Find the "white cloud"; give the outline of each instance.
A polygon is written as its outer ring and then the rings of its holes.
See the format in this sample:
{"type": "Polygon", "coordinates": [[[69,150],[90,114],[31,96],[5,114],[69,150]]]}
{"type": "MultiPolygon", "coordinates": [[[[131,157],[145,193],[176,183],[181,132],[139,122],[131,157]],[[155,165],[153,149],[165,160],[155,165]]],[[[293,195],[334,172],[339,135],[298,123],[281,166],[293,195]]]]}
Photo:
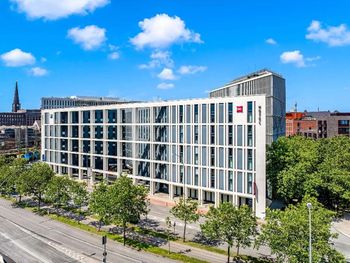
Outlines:
{"type": "Polygon", "coordinates": [[[23,66],[30,65],[34,64],[36,61],[35,57],[30,53],[22,51],[22,50],[17,48],[1,55],[1,59],[7,67],[19,67],[23,66]]]}
{"type": "Polygon", "coordinates": [[[187,42],[202,43],[202,41],[199,34],[194,32],[187,28],[184,21],[180,18],[176,16],[172,17],[166,14],[159,14],[151,18],[147,18],[139,22],[139,27],[143,30],[129,41],[137,48],[141,49],[145,47],[158,48],[165,48],[170,46],[175,43],[182,43],[187,42]]]}
{"type": "Polygon", "coordinates": [[[295,66],[300,67],[315,66],[315,64],[310,63],[318,60],[322,58],[320,56],[310,57],[304,57],[300,50],[295,50],[293,51],[288,51],[284,52],[280,55],[280,59],[282,63],[286,64],[291,63],[289,64],[294,64],[295,66]]]}
{"type": "Polygon", "coordinates": [[[293,50],[295,51],[287,51],[282,53],[280,57],[282,63],[286,64],[289,63],[294,64],[298,67],[305,67],[305,63],[303,54],[298,50],[293,50]]]}
{"type": "Polygon", "coordinates": [[[164,82],[159,84],[158,83],[157,88],[160,89],[165,90],[174,88],[176,86],[172,83],[166,83],[164,82]]]}
{"type": "Polygon", "coordinates": [[[148,69],[157,68],[163,66],[165,66],[169,68],[173,67],[174,63],[174,62],[171,57],[171,53],[168,51],[153,51],[150,57],[151,59],[147,64],[143,64],[139,65],[139,68],[142,69],[148,69]]]}
{"type": "Polygon", "coordinates": [[[75,43],[81,45],[81,47],[85,50],[93,50],[98,48],[107,40],[106,35],[106,29],[98,27],[99,26],[94,25],[90,25],[83,28],[76,27],[69,30],[67,36],[72,39],[75,43]]]}
{"type": "Polygon", "coordinates": [[[120,58],[120,54],[117,52],[115,51],[111,53],[108,55],[108,58],[111,60],[116,60],[120,58]]]}
{"type": "Polygon", "coordinates": [[[36,67],[34,67],[29,70],[29,74],[36,77],[40,77],[45,76],[49,73],[48,70],[44,69],[46,68],[36,67]]]}
{"type": "Polygon", "coordinates": [[[341,24],[338,26],[328,26],[324,28],[322,26],[321,22],[316,20],[313,20],[307,30],[309,32],[308,33],[305,38],[312,40],[316,42],[323,42],[327,44],[332,47],[350,45],[350,32],[346,25],[345,24],[341,24]]]}
{"type": "Polygon", "coordinates": [[[203,72],[207,70],[207,67],[205,66],[199,66],[187,65],[185,66],[181,66],[178,72],[183,75],[194,74],[201,72],[203,72]]]}
{"type": "Polygon", "coordinates": [[[165,80],[174,80],[176,78],[174,74],[172,69],[168,68],[164,68],[157,76],[158,76],[158,78],[165,80]]]}
{"type": "Polygon", "coordinates": [[[96,9],[102,7],[106,5],[111,1],[108,0],[11,0],[11,2],[15,4],[18,11],[26,14],[29,18],[36,19],[41,18],[49,20],[54,20],[66,17],[75,14],[85,15],[92,12],[96,9]]]}
{"type": "Polygon", "coordinates": [[[272,38],[269,38],[265,40],[265,43],[272,45],[276,45],[277,43],[277,41],[272,38]]]}

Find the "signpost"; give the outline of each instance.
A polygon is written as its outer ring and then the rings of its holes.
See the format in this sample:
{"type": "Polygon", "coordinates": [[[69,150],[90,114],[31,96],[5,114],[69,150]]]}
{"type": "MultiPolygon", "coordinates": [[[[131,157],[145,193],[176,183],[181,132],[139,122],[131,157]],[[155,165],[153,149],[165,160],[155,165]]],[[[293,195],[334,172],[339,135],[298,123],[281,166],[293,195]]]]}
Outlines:
{"type": "Polygon", "coordinates": [[[102,243],[104,251],[103,254],[103,261],[101,262],[106,263],[107,261],[107,255],[106,246],[107,240],[107,236],[102,236],[102,243]]]}

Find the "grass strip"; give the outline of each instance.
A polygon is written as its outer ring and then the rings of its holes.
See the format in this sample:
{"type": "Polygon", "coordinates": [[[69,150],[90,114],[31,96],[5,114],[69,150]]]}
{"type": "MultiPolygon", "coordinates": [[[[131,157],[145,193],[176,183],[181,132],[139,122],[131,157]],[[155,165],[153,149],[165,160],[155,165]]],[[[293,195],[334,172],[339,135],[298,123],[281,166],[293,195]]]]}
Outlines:
{"type": "MultiPolygon", "coordinates": [[[[142,242],[130,239],[126,239],[126,244],[131,247],[161,256],[171,259],[176,260],[183,262],[190,263],[209,263],[205,261],[187,256],[179,253],[171,252],[169,255],[168,250],[142,242]]],[[[51,217],[50,218],[79,229],[92,233],[102,236],[105,235],[110,239],[123,244],[123,237],[119,235],[106,232],[107,231],[98,231],[95,227],[79,223],[74,220],[61,216],[55,214],[51,214],[47,216],[51,217]]]]}

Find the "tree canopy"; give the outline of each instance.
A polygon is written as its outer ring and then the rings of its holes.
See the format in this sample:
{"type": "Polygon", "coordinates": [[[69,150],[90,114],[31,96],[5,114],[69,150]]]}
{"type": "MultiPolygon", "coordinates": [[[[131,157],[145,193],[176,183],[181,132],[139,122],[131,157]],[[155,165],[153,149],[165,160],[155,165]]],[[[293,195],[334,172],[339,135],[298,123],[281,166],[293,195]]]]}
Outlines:
{"type": "Polygon", "coordinates": [[[186,237],[186,228],[188,223],[192,223],[198,221],[199,217],[198,213],[197,215],[198,204],[195,200],[189,199],[180,198],[179,202],[175,203],[177,204],[169,211],[176,217],[184,222],[183,240],[185,243],[186,237]]]}
{"type": "Polygon", "coordinates": [[[350,138],[342,136],[327,139],[315,140],[297,136],[291,137],[281,137],[269,147],[267,155],[267,172],[269,183],[273,190],[273,198],[280,198],[289,204],[294,200],[301,201],[305,195],[309,195],[317,197],[320,202],[330,209],[346,209],[350,208],[350,138]]]}
{"type": "Polygon", "coordinates": [[[256,234],[257,221],[250,208],[246,205],[239,207],[236,206],[230,202],[225,202],[220,204],[218,208],[210,207],[210,209],[206,216],[207,219],[205,223],[201,225],[201,229],[203,233],[207,238],[212,239],[220,240],[227,243],[227,262],[230,262],[230,250],[233,245],[236,244],[237,250],[237,256],[239,256],[239,248],[249,246],[252,244],[252,239],[256,234]]]}
{"type": "Polygon", "coordinates": [[[311,202],[312,206],[311,212],[312,218],[311,229],[312,227],[312,254],[313,262],[340,262],[345,262],[343,256],[334,249],[330,243],[332,238],[336,238],[337,234],[332,234],[330,230],[332,220],[335,213],[326,209],[313,197],[306,196],[297,206],[291,205],[284,211],[278,210],[267,210],[266,224],[263,225],[261,234],[258,238],[257,242],[258,246],[262,244],[268,245],[271,248],[272,254],[276,255],[278,262],[285,262],[286,260],[291,263],[308,262],[309,234],[309,212],[306,204],[311,202]]]}
{"type": "Polygon", "coordinates": [[[126,224],[130,222],[138,221],[142,215],[146,215],[148,212],[148,202],[147,198],[148,190],[147,188],[141,185],[134,185],[131,179],[126,176],[121,176],[111,185],[110,190],[110,195],[109,195],[111,203],[112,203],[111,208],[112,219],[116,222],[122,224],[123,230],[123,234],[124,246],[126,239],[126,224]]]}

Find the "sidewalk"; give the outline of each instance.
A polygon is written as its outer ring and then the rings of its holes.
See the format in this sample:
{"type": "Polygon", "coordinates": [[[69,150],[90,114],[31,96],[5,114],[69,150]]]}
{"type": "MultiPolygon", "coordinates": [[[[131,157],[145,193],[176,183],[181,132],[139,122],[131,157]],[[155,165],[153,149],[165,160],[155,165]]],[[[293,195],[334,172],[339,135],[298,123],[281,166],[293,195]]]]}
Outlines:
{"type": "MultiPolygon", "coordinates": [[[[174,252],[186,255],[190,257],[213,263],[222,263],[227,261],[227,256],[197,248],[183,244],[171,241],[170,244],[170,248],[171,252],[174,252]]],[[[161,246],[161,248],[168,250],[168,244],[164,244],[166,245],[161,246]]]]}
{"type": "Polygon", "coordinates": [[[348,213],[346,214],[345,214],[343,218],[338,221],[335,221],[333,224],[334,229],[337,231],[350,238],[350,214],[348,213]]]}

